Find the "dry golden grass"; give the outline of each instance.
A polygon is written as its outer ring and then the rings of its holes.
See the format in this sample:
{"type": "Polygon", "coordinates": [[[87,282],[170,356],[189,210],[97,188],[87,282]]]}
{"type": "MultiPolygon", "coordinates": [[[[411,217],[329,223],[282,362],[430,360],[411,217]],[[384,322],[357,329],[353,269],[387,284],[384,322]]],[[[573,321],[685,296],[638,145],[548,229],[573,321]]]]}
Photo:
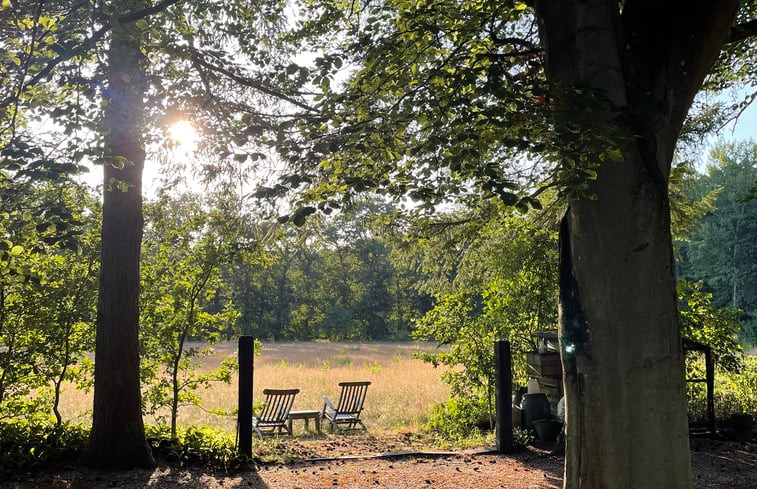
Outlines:
{"type": "MultiPolygon", "coordinates": [[[[255,359],[253,396],[256,402],[263,398],[263,388],[300,388],[293,409],[320,409],[323,405],[322,396],[329,396],[335,403],[338,398],[340,381],[368,380],[372,383],[368,391],[363,418],[370,431],[376,433],[403,431],[417,432],[421,429],[433,404],[444,401],[448,397],[449,388],[439,380],[442,371],[412,357],[412,352],[434,349],[433,345],[413,343],[334,343],[288,342],[284,343],[264,343],[261,355],[255,359]]],[[[204,399],[202,408],[191,406],[181,407],[178,423],[183,426],[206,425],[234,433],[236,417],[216,415],[209,410],[222,409],[231,412],[237,405],[237,378],[235,374],[230,385],[217,383],[199,395],[204,399]]],[[[91,395],[69,387],[64,393],[62,411],[66,419],[88,423],[91,410],[91,395]]],[[[234,353],[237,347],[236,343],[225,343],[215,346],[216,354],[204,367],[212,368],[234,353]]],[[[303,421],[297,421],[294,428],[296,432],[303,430],[303,421]]]]}

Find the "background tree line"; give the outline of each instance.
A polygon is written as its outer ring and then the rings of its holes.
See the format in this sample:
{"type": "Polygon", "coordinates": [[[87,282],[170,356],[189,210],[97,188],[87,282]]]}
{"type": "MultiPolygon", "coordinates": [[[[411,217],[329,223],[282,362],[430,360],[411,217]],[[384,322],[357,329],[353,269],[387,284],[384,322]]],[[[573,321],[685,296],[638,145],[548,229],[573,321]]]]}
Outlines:
{"type": "Polygon", "coordinates": [[[332,216],[310,220],[302,228],[286,225],[270,233],[271,238],[261,246],[263,259],[257,264],[237,263],[224,269],[224,279],[240,313],[237,331],[266,340],[409,340],[413,325],[412,321],[427,311],[431,305],[430,295],[418,289],[423,274],[404,259],[392,240],[392,236],[375,222],[387,209],[375,202],[363,202],[351,210],[332,216]]]}
{"type": "Polygon", "coordinates": [[[749,197],[749,191],[757,179],[757,146],[752,140],[737,143],[725,144],[713,149],[703,173],[694,174],[685,184],[685,192],[691,200],[711,199],[712,209],[694,223],[688,238],[677,243],[680,254],[678,265],[679,275],[689,280],[702,282],[704,290],[712,294],[714,305],[741,311],[738,316],[742,326],[740,338],[748,346],[757,346],[757,200],[749,197]]]}

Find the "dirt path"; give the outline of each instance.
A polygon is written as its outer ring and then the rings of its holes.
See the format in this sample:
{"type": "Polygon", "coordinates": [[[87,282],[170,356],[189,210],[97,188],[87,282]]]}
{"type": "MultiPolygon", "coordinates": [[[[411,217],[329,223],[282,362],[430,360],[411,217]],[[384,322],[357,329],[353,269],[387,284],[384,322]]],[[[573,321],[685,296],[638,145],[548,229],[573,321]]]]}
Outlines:
{"type": "Polygon", "coordinates": [[[408,457],[298,462],[285,465],[260,466],[257,471],[247,471],[234,475],[206,473],[196,469],[188,470],[166,467],[160,467],[154,470],[140,470],[113,473],[84,470],[67,470],[39,476],[24,482],[10,483],[13,489],[113,488],[120,489],[143,487],[170,489],[185,488],[231,489],[236,488],[261,489],[331,489],[335,488],[356,489],[381,488],[403,489],[436,488],[475,488],[479,489],[520,488],[561,488],[562,460],[557,457],[532,455],[528,453],[515,457],[505,457],[497,455],[464,455],[437,457],[408,457]]]}
{"type": "MultiPolygon", "coordinates": [[[[384,488],[391,489],[420,489],[424,488],[451,489],[465,488],[488,489],[550,489],[562,487],[562,458],[550,455],[546,451],[530,448],[521,452],[506,456],[494,454],[464,454],[437,456],[415,456],[399,455],[382,458],[315,460],[294,461],[285,465],[277,464],[259,466],[257,470],[250,470],[235,474],[213,473],[196,468],[184,469],[162,465],[153,470],[137,470],[125,472],[94,471],[78,468],[52,468],[23,481],[0,482],[0,489],[62,489],[66,488],[87,489],[112,488],[121,489],[147,487],[161,489],[198,488],[221,489],[331,489],[335,488],[354,489],[384,488]]],[[[695,489],[757,489],[757,444],[708,441],[694,441],[692,456],[695,489]]]]}

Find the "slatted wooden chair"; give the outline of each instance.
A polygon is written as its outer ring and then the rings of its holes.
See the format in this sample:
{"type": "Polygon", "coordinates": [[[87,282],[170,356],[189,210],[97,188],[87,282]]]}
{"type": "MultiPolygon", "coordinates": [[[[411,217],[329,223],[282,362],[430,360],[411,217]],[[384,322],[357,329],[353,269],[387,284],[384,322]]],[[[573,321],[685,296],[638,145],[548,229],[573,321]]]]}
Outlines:
{"type": "Polygon", "coordinates": [[[288,416],[293,404],[295,397],[300,391],[299,389],[264,389],[263,393],[266,397],[261,412],[258,414],[253,415],[253,429],[262,440],[264,434],[272,434],[276,432],[280,433],[285,430],[289,435],[293,435],[287,424],[288,416]]]}
{"type": "Polygon", "coordinates": [[[320,416],[322,420],[327,420],[334,431],[340,431],[343,429],[357,429],[358,425],[367,430],[360,417],[363,408],[368,386],[372,383],[368,381],[361,381],[357,382],[340,382],[341,391],[338,403],[336,407],[327,396],[323,396],[324,404],[320,416]]]}

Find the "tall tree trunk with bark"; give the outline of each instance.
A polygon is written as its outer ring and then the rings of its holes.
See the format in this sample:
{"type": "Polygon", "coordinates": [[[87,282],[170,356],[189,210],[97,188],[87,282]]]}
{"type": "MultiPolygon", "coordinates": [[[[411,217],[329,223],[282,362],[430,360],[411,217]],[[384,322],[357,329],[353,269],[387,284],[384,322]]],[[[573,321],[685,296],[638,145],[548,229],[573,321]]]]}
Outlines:
{"type": "MultiPolygon", "coordinates": [[[[611,140],[599,137],[577,149],[596,167],[597,178],[589,184],[596,199],[573,198],[561,225],[560,308],[560,336],[565,377],[567,441],[565,487],[573,489],[688,488],[691,482],[683,359],[677,323],[676,297],[667,187],[675,143],[693,99],[720,51],[739,2],[735,0],[698,0],[663,2],[622,2],[607,0],[536,0],[535,6],[546,57],[547,75],[554,89],[556,131],[567,121],[580,121],[585,128],[610,128],[611,140]],[[602,94],[604,105],[588,108],[585,93],[602,94]],[[608,144],[617,145],[623,161],[607,161],[608,144]]],[[[566,136],[566,145],[576,143],[566,136]]]]}
{"type": "Polygon", "coordinates": [[[90,465],[119,468],[152,466],[153,460],[145,438],[141,403],[138,341],[140,258],[143,225],[142,206],[142,174],[145,157],[143,138],[144,122],[144,95],[146,91],[145,60],[142,52],[143,32],[135,23],[118,24],[118,15],[146,7],[146,2],[138,1],[112,2],[109,18],[113,26],[108,55],[108,81],[103,119],[104,139],[104,174],[101,270],[97,318],[93,421],[89,447],[83,460],[90,465]]]}

